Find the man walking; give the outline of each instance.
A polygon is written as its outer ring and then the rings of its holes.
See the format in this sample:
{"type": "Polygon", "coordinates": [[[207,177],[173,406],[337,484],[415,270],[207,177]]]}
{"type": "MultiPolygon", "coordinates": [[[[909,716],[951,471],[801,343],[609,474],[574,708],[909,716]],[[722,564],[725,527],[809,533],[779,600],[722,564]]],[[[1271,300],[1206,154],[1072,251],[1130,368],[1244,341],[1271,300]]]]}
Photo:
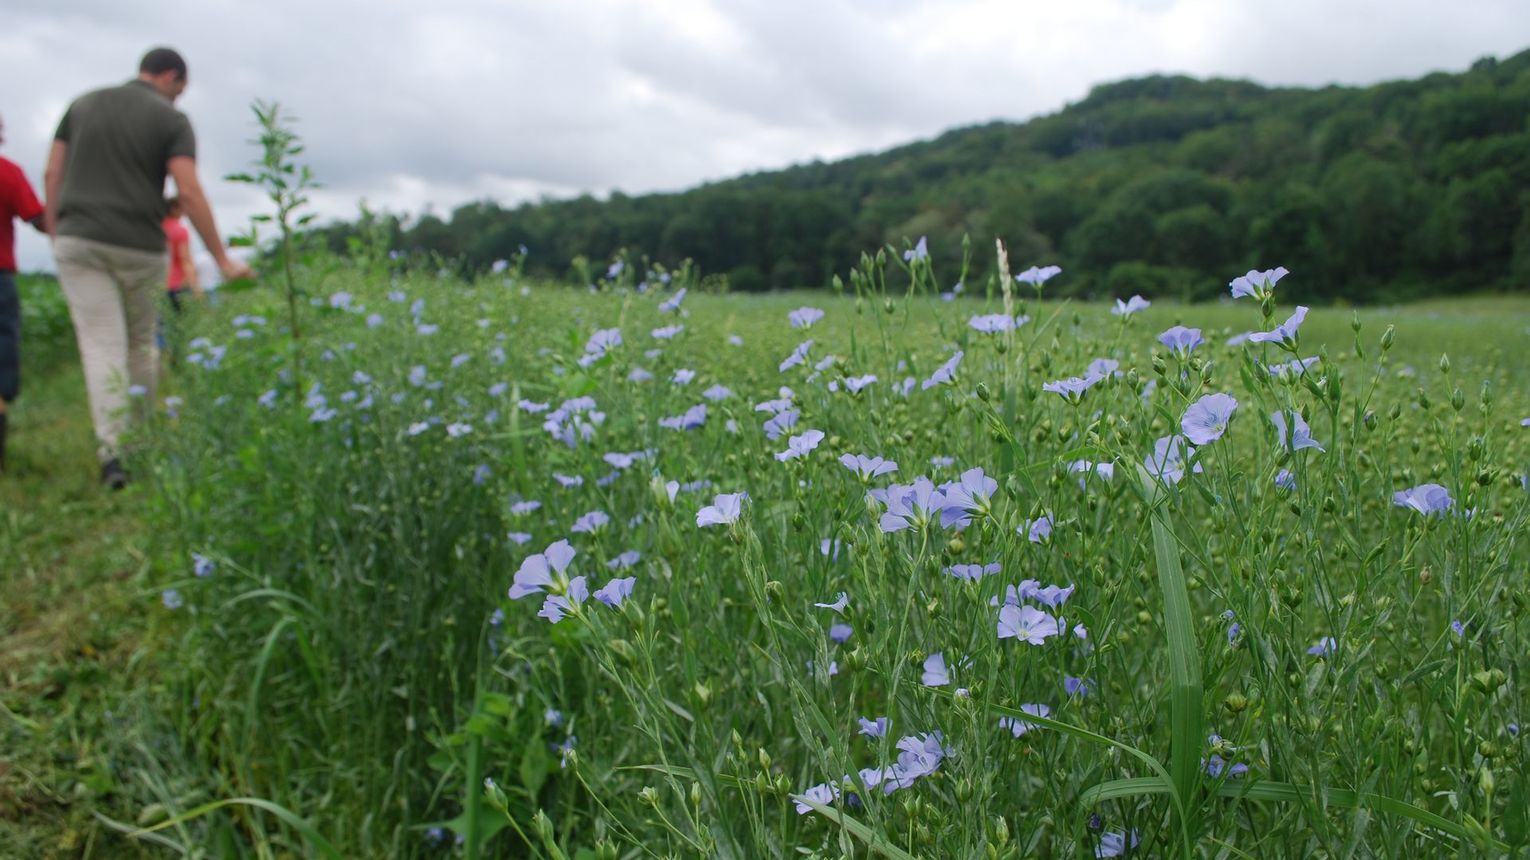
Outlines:
{"type": "Polygon", "coordinates": [[[125,425],[129,394],[134,398],[133,413],[142,419],[153,408],[158,366],[155,302],[167,276],[164,187],[167,176],[173,178],[185,211],[226,280],[252,276],[249,266],[228,256],[196,170],[195,139],[189,120],[172,105],[188,85],[186,61],[174,49],[154,48],[142,58],[137,79],[82,95],[69,106],[55,134],[45,175],[46,217],[59,275],[76,331],[102,467],[101,481],[116,490],[127,484],[117,446],[125,425]]]}
{"type": "MultiPolygon", "coordinates": [[[[29,222],[43,230],[43,208],[21,168],[7,159],[0,157],[0,472],[4,472],[9,405],[20,393],[20,348],[21,324],[19,292],[15,278],[16,269],[14,219],[29,222]]],[[[3,143],[3,122],[0,122],[0,143],[3,143]]]]}

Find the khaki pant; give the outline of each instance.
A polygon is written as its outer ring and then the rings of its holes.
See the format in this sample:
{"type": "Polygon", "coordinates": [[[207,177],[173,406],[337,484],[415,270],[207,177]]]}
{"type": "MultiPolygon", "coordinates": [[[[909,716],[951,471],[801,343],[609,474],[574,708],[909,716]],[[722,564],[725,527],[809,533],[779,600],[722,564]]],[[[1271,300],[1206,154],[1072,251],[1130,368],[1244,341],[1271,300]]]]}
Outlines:
{"type": "Polygon", "coordinates": [[[155,301],[167,281],[168,259],[166,254],[128,248],[71,236],[57,236],[52,244],[60,283],[69,306],[81,355],[91,412],[102,461],[118,455],[118,441],[127,423],[130,391],[136,417],[145,418],[152,408],[157,380],[158,356],[155,339],[157,319],[155,301]]]}

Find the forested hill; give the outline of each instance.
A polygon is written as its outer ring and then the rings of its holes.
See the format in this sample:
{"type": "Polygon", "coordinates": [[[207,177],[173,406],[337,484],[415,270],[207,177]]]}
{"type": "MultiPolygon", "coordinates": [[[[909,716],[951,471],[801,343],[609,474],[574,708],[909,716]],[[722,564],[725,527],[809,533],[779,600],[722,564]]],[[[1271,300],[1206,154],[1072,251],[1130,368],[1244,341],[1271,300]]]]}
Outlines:
{"type": "MultiPolygon", "coordinates": [[[[925,235],[940,275],[956,279],[964,233],[980,247],[972,282],[985,275],[994,236],[1006,240],[1013,264],[1061,264],[1057,289],[1074,294],[1211,297],[1243,270],[1284,265],[1294,273],[1281,289],[1290,299],[1371,301],[1453,292],[1530,289],[1530,54],[1529,49],[1505,60],[1482,59],[1465,72],[1358,88],[1269,88],[1248,82],[1156,76],[1102,85],[1065,110],[1021,124],[999,122],[951,131],[937,138],[876,154],[744,176],[679,193],[551,201],[505,209],[489,201],[460,207],[445,221],[429,214],[395,229],[396,248],[442,254],[476,270],[528,246],[530,271],[564,275],[577,254],[601,267],[620,248],[668,265],[692,257],[706,273],[726,273],[735,291],[821,285],[853,265],[863,251],[925,235]]],[[[337,224],[326,232],[338,246],[350,228],[337,224]]]]}

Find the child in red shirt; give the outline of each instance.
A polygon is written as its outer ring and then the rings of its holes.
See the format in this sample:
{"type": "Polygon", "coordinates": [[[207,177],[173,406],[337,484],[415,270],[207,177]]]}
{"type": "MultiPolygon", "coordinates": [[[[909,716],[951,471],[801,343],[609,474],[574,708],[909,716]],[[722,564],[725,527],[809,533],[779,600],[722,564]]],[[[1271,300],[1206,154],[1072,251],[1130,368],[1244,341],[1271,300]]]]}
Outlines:
{"type": "MultiPolygon", "coordinates": [[[[43,207],[22,170],[14,163],[0,156],[0,472],[5,469],[5,444],[8,421],[7,407],[20,393],[20,301],[15,277],[17,266],[14,249],[15,241],[13,219],[30,222],[41,231],[43,207]]],[[[3,123],[0,123],[0,142],[3,142],[3,123]]]]}
{"type": "Polygon", "coordinates": [[[199,284],[197,273],[191,252],[189,231],[181,220],[183,214],[180,199],[176,196],[167,200],[167,214],[162,223],[170,259],[167,280],[168,295],[177,314],[181,312],[184,295],[188,290],[198,299],[203,298],[204,293],[199,284]]]}

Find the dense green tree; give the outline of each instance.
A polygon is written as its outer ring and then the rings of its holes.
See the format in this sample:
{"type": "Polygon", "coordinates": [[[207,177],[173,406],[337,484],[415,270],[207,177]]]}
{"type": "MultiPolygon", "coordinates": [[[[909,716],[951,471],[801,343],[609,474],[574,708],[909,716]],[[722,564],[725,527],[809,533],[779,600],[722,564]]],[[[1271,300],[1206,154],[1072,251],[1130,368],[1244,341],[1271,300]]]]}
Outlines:
{"type": "MultiPolygon", "coordinates": [[[[427,213],[384,230],[396,249],[428,260],[451,259],[480,272],[526,245],[530,271],[562,276],[577,255],[603,266],[619,248],[669,266],[691,258],[704,272],[726,274],[738,290],[823,286],[856,264],[861,252],[926,236],[942,287],[957,279],[965,233],[976,245],[969,284],[984,284],[991,271],[993,237],[1007,241],[1013,267],[1055,263],[1065,270],[1050,290],[1083,295],[1135,292],[1201,298],[1218,293],[1245,268],[1284,265],[1294,273],[1281,287],[1283,296],[1305,302],[1483,289],[1526,289],[1530,282],[1530,227],[1525,190],[1530,182],[1530,50],[1502,60],[1484,58],[1467,71],[1361,88],[1267,88],[1248,82],[1161,75],[1104,84],[1060,112],[1019,124],[992,121],[884,152],[746,175],[679,193],[544,200],[507,209],[489,200],[460,206],[446,219],[427,213]]],[[[319,228],[327,245],[341,251],[370,221],[319,228]]]]}

